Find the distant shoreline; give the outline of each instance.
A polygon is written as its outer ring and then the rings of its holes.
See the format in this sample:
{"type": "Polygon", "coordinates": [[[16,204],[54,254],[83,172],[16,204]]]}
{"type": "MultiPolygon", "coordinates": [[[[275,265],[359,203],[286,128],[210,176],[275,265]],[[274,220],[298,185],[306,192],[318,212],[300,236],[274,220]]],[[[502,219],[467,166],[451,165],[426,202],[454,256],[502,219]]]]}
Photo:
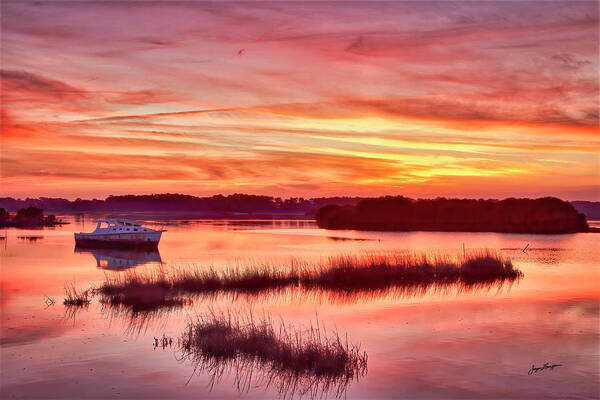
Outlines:
{"type": "Polygon", "coordinates": [[[306,199],[300,198],[283,199],[266,196],[239,194],[224,196],[198,197],[178,194],[109,196],[106,200],[70,200],[53,198],[26,199],[0,198],[0,227],[15,227],[32,228],[64,224],[53,215],[44,216],[42,206],[48,206],[51,212],[70,215],[89,214],[103,216],[121,216],[149,220],[165,220],[176,219],[188,223],[195,219],[221,219],[314,220],[321,229],[347,229],[368,231],[481,232],[549,234],[588,232],[600,232],[600,227],[589,226],[586,216],[591,220],[600,213],[600,202],[567,202],[556,198],[487,200],[438,198],[434,199],[411,199],[400,196],[388,196],[377,198],[338,197],[306,199]],[[13,217],[4,210],[26,205],[13,217]]]}

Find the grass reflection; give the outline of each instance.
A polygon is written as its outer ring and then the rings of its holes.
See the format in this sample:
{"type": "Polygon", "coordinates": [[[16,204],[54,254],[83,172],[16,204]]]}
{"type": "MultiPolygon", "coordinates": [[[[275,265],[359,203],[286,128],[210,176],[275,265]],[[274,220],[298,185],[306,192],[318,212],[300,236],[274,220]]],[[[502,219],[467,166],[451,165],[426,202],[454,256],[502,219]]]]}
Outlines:
{"type": "Polygon", "coordinates": [[[190,379],[195,375],[208,373],[210,390],[226,375],[233,375],[235,388],[241,393],[246,393],[253,387],[275,388],[280,398],[289,398],[307,396],[311,398],[325,397],[332,392],[337,397],[343,397],[350,383],[367,373],[367,354],[355,345],[350,345],[346,339],[342,340],[336,330],[327,334],[326,330],[318,324],[304,330],[297,330],[282,323],[276,326],[268,316],[255,321],[251,313],[246,318],[223,313],[219,314],[212,312],[190,322],[178,341],[179,360],[191,362],[195,369],[190,379]]]}

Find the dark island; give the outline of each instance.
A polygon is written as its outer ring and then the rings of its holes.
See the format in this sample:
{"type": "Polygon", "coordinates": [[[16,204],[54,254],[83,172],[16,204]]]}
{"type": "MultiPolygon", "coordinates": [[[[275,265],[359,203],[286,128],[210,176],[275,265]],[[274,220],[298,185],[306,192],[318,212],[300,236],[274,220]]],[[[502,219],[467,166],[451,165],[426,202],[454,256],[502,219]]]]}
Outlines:
{"type": "Polygon", "coordinates": [[[54,226],[67,223],[59,219],[57,219],[55,215],[50,215],[44,216],[43,209],[31,206],[29,207],[19,209],[15,215],[8,213],[4,208],[0,208],[0,227],[36,228],[41,227],[54,226]]]}
{"type": "Polygon", "coordinates": [[[415,200],[400,196],[387,196],[378,198],[361,200],[355,206],[349,205],[342,206],[331,205],[320,208],[316,216],[318,226],[327,229],[345,229],[391,231],[446,231],[557,234],[594,231],[588,225],[585,215],[580,213],[570,204],[557,198],[549,197],[534,199],[522,199],[510,198],[503,200],[448,199],[444,198],[415,200]]]}

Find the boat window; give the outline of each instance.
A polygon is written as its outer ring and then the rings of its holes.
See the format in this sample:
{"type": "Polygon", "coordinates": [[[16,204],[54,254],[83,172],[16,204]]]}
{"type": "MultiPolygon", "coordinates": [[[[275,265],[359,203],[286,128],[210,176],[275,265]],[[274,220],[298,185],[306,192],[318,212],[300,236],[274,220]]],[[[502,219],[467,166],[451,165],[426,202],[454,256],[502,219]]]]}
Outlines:
{"type": "Polygon", "coordinates": [[[119,228],[119,231],[122,231],[122,228],[119,228]]]}
{"type": "Polygon", "coordinates": [[[138,231],[137,227],[136,229],[135,227],[134,231],[138,231]]]}
{"type": "Polygon", "coordinates": [[[127,227],[126,231],[130,231],[129,227],[128,229],[127,227]]]}

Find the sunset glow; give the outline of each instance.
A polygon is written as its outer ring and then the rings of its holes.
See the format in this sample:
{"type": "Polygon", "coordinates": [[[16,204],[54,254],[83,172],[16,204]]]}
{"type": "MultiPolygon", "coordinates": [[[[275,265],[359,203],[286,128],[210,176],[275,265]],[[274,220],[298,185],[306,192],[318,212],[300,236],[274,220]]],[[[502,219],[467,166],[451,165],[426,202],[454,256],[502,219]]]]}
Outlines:
{"type": "Polygon", "coordinates": [[[240,192],[284,196],[371,195],[400,194],[412,197],[456,196],[461,197],[555,196],[571,200],[600,200],[600,172],[598,2],[537,2],[393,3],[304,3],[2,2],[2,107],[1,174],[3,195],[19,197],[49,196],[103,198],[110,194],[176,192],[203,195],[240,192]]]}

